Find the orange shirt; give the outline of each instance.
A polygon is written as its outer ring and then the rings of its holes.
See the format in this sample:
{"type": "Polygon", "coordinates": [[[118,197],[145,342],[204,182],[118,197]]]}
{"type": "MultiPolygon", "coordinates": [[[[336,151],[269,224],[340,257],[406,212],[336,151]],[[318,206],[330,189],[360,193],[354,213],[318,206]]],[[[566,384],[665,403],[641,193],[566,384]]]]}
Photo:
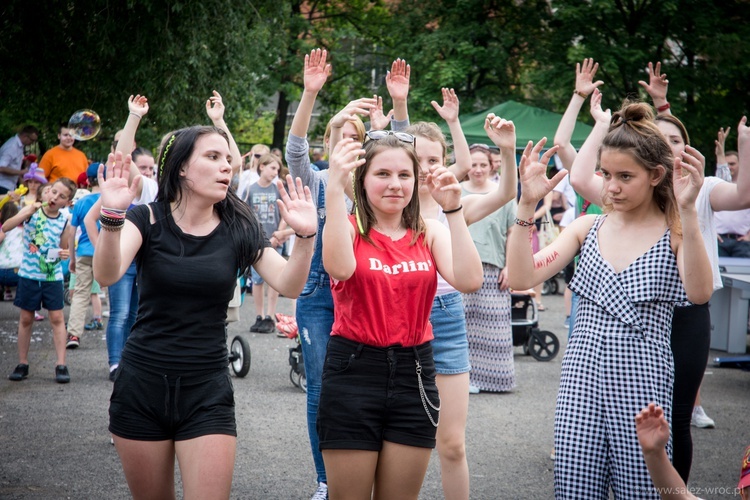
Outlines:
{"type": "Polygon", "coordinates": [[[43,169],[45,176],[51,184],[56,180],[62,177],[67,177],[75,183],[82,172],[86,172],[89,164],[87,158],[84,153],[75,148],[67,150],[58,145],[46,152],[39,163],[39,167],[43,169]]]}

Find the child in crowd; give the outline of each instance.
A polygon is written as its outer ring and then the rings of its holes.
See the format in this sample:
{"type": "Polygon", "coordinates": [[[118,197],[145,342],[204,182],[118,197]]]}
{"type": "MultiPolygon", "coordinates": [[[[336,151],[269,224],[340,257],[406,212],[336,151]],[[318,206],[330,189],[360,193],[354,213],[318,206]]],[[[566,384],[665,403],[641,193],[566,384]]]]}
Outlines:
{"type": "Polygon", "coordinates": [[[533,256],[528,240],[535,205],[566,175],[561,171],[551,180],[546,177],[547,165],[557,146],[538,158],[546,140],[525,148],[520,169],[522,188],[515,228],[509,236],[510,286],[521,290],[555,275],[580,252],[580,260],[569,287],[580,296],[573,332],[563,360],[555,418],[555,493],[557,498],[608,498],[610,487],[617,498],[659,498],[650,492],[651,482],[633,430],[632,416],[650,402],[657,401],[671,418],[673,364],[669,335],[674,305],[686,299],[699,304],[707,302],[712,292],[711,268],[700,233],[694,202],[703,182],[699,160],[685,152],[677,160],[654,121],[650,106],[644,103],[627,103],[614,115],[597,155],[603,179],[602,197],[606,215],[577,217],[549,246],[533,256]]]}
{"type": "MultiPolygon", "coordinates": [[[[0,228],[0,286],[4,287],[3,301],[13,301],[13,295],[11,288],[18,286],[18,270],[21,264],[23,253],[23,229],[20,227],[16,227],[6,232],[0,228]]],[[[19,213],[19,207],[14,203],[6,203],[0,210],[0,224],[4,224],[7,220],[19,213]]]]}
{"type": "Polygon", "coordinates": [[[23,177],[23,180],[28,189],[27,193],[21,197],[20,205],[23,206],[31,205],[40,200],[41,193],[39,192],[41,187],[47,184],[47,180],[44,175],[44,172],[39,168],[37,163],[31,163],[29,170],[23,177]]]}
{"type": "Polygon", "coordinates": [[[34,312],[43,306],[48,310],[53,333],[56,355],[55,380],[59,383],[68,383],[71,379],[65,362],[66,350],[66,331],[63,312],[63,273],[60,261],[69,257],[68,245],[70,228],[67,224],[67,216],[60,210],[68,206],[76,188],[74,183],[66,178],[60,178],[51,185],[49,190],[43,196],[44,202],[26,206],[3,224],[3,231],[7,232],[25,222],[23,239],[24,251],[22,263],[18,273],[19,277],[18,288],[14,304],[21,309],[18,331],[18,347],[19,363],[8,379],[18,381],[25,379],[29,372],[28,354],[30,345],[34,312]]]}
{"type": "MultiPolygon", "coordinates": [[[[670,426],[665,417],[663,409],[654,403],[651,403],[635,416],[636,432],[643,456],[654,486],[654,490],[659,492],[662,500],[694,500],[698,499],[687,487],[681,476],[670,461],[667,451],[668,443],[670,439],[670,426]]],[[[742,500],[750,500],[750,445],[744,450],[739,481],[737,488],[742,500]]]]}
{"type": "MultiPolygon", "coordinates": [[[[283,242],[288,236],[281,218],[277,202],[280,198],[279,193],[274,181],[278,176],[281,165],[280,159],[270,153],[262,156],[258,162],[259,180],[249,187],[245,201],[252,208],[272,246],[281,256],[283,247],[283,242]]],[[[271,333],[275,331],[275,313],[279,292],[270,286],[266,287],[266,312],[264,316],[264,280],[252,267],[252,292],[256,313],[256,321],[250,328],[250,332],[265,333],[271,333]]]]}

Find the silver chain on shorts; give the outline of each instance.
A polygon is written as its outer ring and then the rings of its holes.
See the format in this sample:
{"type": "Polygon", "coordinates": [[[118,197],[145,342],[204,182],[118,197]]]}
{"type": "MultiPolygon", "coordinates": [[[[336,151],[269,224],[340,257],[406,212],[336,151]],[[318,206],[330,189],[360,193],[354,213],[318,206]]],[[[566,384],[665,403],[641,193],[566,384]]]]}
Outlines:
{"type": "Polygon", "coordinates": [[[426,413],[430,421],[434,427],[437,427],[439,422],[439,416],[440,406],[435,406],[428,398],[425,392],[422,381],[421,374],[422,368],[420,364],[418,359],[415,360],[416,366],[416,371],[418,378],[418,383],[420,394],[421,400],[426,413]],[[434,420],[427,405],[438,412],[438,421],[434,420]]]}

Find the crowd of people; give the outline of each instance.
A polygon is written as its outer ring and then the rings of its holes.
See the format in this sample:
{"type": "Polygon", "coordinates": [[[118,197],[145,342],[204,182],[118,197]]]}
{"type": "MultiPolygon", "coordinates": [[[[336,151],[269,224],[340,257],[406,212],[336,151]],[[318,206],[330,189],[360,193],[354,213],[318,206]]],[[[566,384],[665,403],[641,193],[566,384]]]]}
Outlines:
{"type": "MultiPolygon", "coordinates": [[[[106,331],[109,377],[113,382],[109,429],[133,498],[175,497],[174,460],[179,462],[185,497],[230,497],[237,436],[232,384],[227,371],[227,305],[237,289],[251,289],[256,316],[250,332],[275,332],[278,295],[296,300],[296,320],[307,381],[307,432],[317,478],[312,498],[418,498],[433,447],[437,449],[445,499],[468,499],[471,491],[465,439],[470,394],[515,390],[510,290],[529,293],[541,304],[541,283],[565,271],[569,332],[554,417],[555,498],[658,498],[670,488],[685,492],[692,463],[691,425],[715,425],[702,409],[699,391],[708,356],[710,333],[709,298],[721,285],[718,256],[750,257],[750,174],[750,128],[743,117],[738,126],[738,150],[724,149],[729,129],[719,129],[716,142],[717,176],[704,178],[706,158],[690,144],[686,126],[669,111],[667,76],[649,62],[649,81],[640,82],[654,104],[627,100],[617,111],[603,110],[597,64],[589,58],[576,66],[576,87],[550,148],[544,138],[525,145],[518,164],[514,122],[491,113],[485,118],[486,144],[467,144],[459,120],[459,100],[454,89],[441,89],[442,103],[431,103],[451,133],[452,149],[437,123],[409,121],[410,65],[397,58],[385,79],[393,109],[385,113],[382,96],[356,98],[328,120],[322,148],[310,147],[308,134],[315,104],[332,71],[328,51],[317,49],[304,57],[303,92],[282,153],[259,143],[243,156],[224,120],[224,102],[215,90],[205,103],[210,126],[194,126],[166,132],[155,154],[135,141],[138,126],[150,107],[145,95],[128,98],[127,118],[105,163],[91,163],[74,145],[74,130],[61,126],[58,144],[37,160],[24,154],[41,132],[28,125],[0,148],[0,221],[0,275],[4,298],[19,308],[18,364],[8,378],[19,382],[30,376],[29,353],[32,328],[42,309],[47,309],[55,345],[55,381],[70,382],[65,350],[80,346],[86,331],[104,329],[99,286],[110,295],[106,331]],[[588,97],[595,126],[579,152],[570,143],[577,116],[588,97]],[[75,275],[67,324],[62,310],[65,274],[75,275]]],[[[750,469],[746,459],[739,488],[750,498],[750,469]]]]}

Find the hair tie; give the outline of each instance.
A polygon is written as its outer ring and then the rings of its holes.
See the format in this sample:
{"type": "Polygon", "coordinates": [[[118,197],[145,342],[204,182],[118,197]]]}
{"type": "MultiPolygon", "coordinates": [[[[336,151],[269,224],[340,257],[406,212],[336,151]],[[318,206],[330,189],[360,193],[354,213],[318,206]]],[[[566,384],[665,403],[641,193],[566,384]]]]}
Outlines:
{"type": "Polygon", "coordinates": [[[621,118],[621,124],[627,124],[630,120],[626,118],[622,117],[621,118]]]}
{"type": "Polygon", "coordinates": [[[159,177],[161,178],[162,176],[166,158],[169,150],[175,139],[176,135],[177,134],[172,134],[172,135],[166,145],[162,154],[159,171],[159,177]]]}

